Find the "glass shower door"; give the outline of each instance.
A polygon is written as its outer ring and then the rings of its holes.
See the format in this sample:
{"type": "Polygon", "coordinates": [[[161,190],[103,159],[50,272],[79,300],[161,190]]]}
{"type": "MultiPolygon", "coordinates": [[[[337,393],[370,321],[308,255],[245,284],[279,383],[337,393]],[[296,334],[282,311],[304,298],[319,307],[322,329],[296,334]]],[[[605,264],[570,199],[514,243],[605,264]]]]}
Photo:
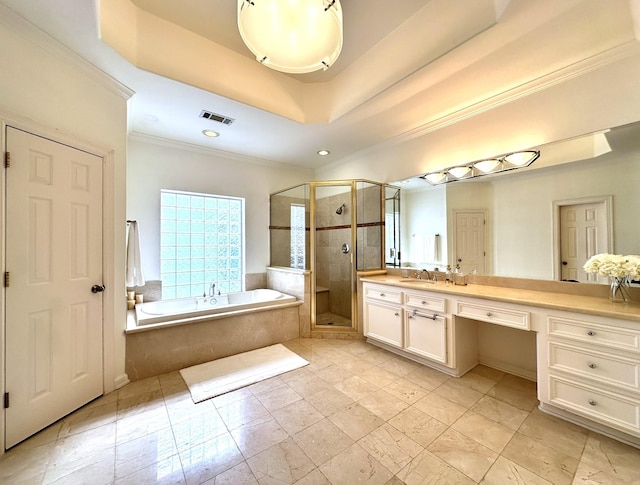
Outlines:
{"type": "Polygon", "coordinates": [[[352,329],[353,290],[354,236],[352,228],[355,218],[354,198],[352,196],[352,182],[343,184],[333,183],[315,186],[315,259],[314,264],[315,326],[324,328],[331,327],[338,329],[352,329]]]}

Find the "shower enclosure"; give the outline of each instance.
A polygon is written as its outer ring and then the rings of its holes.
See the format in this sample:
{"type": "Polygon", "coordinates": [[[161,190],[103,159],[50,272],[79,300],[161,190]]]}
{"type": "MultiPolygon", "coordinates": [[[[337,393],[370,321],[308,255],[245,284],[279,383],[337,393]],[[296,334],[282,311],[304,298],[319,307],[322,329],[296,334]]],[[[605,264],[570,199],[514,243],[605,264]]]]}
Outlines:
{"type": "MultiPolygon", "coordinates": [[[[311,331],[326,331],[351,332],[357,331],[356,276],[358,271],[380,269],[385,266],[385,222],[399,222],[399,217],[390,218],[385,213],[386,201],[391,193],[399,203],[399,189],[382,183],[364,180],[310,182],[272,194],[270,198],[270,248],[271,266],[295,268],[310,271],[310,303],[311,331]]],[[[399,264],[400,248],[395,246],[391,251],[395,256],[393,260],[399,264]]],[[[396,244],[395,234],[399,234],[399,228],[393,227],[390,231],[394,236],[389,240],[396,244]]]]}

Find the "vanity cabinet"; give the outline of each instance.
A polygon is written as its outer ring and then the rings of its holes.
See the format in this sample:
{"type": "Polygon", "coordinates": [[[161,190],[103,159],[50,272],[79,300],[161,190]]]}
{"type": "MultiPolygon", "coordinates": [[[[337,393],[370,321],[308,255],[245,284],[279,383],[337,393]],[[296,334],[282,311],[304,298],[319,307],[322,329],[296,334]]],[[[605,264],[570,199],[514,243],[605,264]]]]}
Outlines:
{"type": "Polygon", "coordinates": [[[575,314],[555,313],[547,316],[547,328],[539,337],[539,396],[543,409],[553,412],[555,407],[563,411],[567,411],[635,436],[640,436],[640,330],[637,325],[630,322],[589,315],[580,315],[577,319],[575,314]]]}
{"type": "Polygon", "coordinates": [[[448,323],[451,319],[450,315],[446,315],[447,299],[441,295],[422,292],[405,292],[405,343],[404,347],[406,351],[410,352],[422,357],[442,363],[447,364],[448,323]]]}
{"type": "Polygon", "coordinates": [[[363,307],[364,335],[375,339],[396,348],[402,348],[404,341],[403,337],[402,292],[393,287],[366,284],[363,286],[364,292],[364,302],[363,307]]]}
{"type": "Polygon", "coordinates": [[[386,282],[372,278],[363,281],[364,331],[370,342],[453,376],[462,376],[480,361],[492,367],[537,381],[540,409],[546,412],[631,444],[640,448],[640,320],[637,316],[635,304],[617,310],[605,299],[571,295],[559,297],[555,293],[540,291],[512,290],[495,287],[430,287],[427,283],[403,280],[386,282]],[[524,334],[535,332],[535,343],[524,334]],[[511,340],[500,340],[507,334],[511,340]]]}
{"type": "Polygon", "coordinates": [[[447,362],[447,317],[435,314],[430,315],[426,315],[415,310],[407,310],[405,312],[405,350],[406,350],[422,357],[446,364],[447,362]]]}
{"type": "Polygon", "coordinates": [[[364,335],[373,343],[408,358],[454,376],[460,376],[472,368],[477,364],[477,348],[475,328],[471,322],[461,322],[457,328],[450,311],[456,307],[449,297],[441,293],[401,288],[390,285],[374,284],[363,282],[363,311],[364,335]]]}
{"type": "Polygon", "coordinates": [[[512,327],[523,330],[531,330],[530,317],[530,312],[516,305],[511,305],[507,303],[487,303],[481,300],[463,299],[457,301],[456,315],[463,317],[495,324],[512,327]]]}

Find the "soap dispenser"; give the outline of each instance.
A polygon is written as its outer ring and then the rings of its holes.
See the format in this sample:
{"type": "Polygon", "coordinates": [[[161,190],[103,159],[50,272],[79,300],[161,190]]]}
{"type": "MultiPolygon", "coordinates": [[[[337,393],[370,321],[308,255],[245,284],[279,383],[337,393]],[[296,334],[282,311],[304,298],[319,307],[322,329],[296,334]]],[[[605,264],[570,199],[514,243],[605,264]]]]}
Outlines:
{"type": "Polygon", "coordinates": [[[445,281],[445,286],[450,286],[450,285],[452,281],[452,277],[451,266],[449,265],[448,264],[446,268],[445,281]]]}

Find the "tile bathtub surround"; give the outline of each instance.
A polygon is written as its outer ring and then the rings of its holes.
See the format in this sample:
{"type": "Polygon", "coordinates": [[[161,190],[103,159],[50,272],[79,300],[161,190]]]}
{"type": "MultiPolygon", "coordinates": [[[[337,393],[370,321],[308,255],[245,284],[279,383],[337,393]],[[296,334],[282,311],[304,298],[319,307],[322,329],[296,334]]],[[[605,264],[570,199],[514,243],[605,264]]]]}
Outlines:
{"type": "Polygon", "coordinates": [[[422,484],[427,483],[488,484],[637,484],[640,476],[640,450],[538,411],[534,383],[480,365],[458,380],[360,341],[325,339],[296,339],[285,344],[309,361],[311,365],[195,405],[177,371],[137,381],[98,399],[18,445],[0,458],[0,483],[43,484],[53,483],[130,484],[157,483],[210,484],[422,484]]]}
{"type": "Polygon", "coordinates": [[[126,335],[126,372],[132,382],[170,372],[177,371],[183,368],[278,343],[283,343],[299,337],[299,329],[298,306],[242,314],[221,318],[216,318],[186,325],[164,327],[126,335]]]}

